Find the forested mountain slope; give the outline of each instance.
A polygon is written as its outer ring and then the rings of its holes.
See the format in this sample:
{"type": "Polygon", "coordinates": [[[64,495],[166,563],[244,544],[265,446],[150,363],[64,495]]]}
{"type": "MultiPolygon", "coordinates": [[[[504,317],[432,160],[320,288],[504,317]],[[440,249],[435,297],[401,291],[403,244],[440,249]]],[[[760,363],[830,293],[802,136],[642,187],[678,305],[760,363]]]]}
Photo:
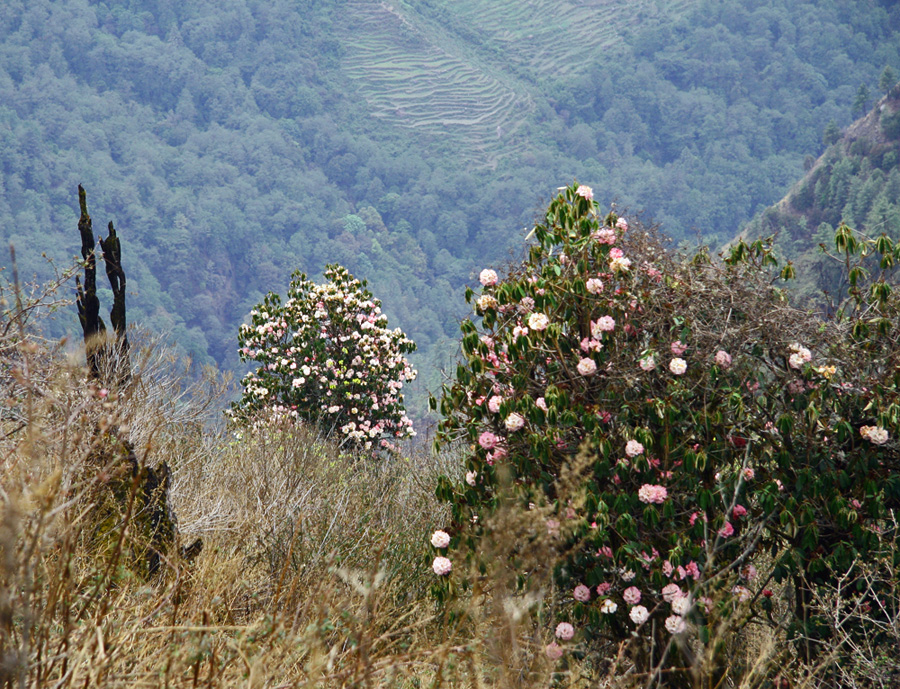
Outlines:
{"type": "Polygon", "coordinates": [[[874,238],[885,233],[894,243],[900,239],[900,87],[897,83],[861,117],[842,132],[829,132],[826,137],[835,139],[818,160],[810,161],[810,169],[783,199],[756,217],[742,232],[743,237],[775,236],[780,255],[795,262],[799,273],[799,293],[805,297],[816,298],[824,290],[832,294],[840,290],[840,267],[822,251],[823,246],[832,252],[835,228],[843,222],[864,236],[874,238]]]}
{"type": "MultiPolygon", "coordinates": [[[[0,206],[3,240],[16,244],[23,273],[44,273],[41,250],[65,264],[77,253],[75,186],[85,184],[95,218],[115,221],[125,245],[131,319],[155,330],[168,330],[196,359],[235,367],[236,327],[267,290],[283,290],[294,268],[316,275],[327,262],[340,262],[368,281],[392,320],[419,342],[424,385],[434,385],[434,363],[453,350],[462,290],[485,264],[500,264],[518,247],[534,212],[556,187],[577,177],[623,209],[644,210],[677,239],[691,236],[697,227],[714,239],[731,236],[755,212],[776,200],[802,171],[803,156],[818,152],[825,123],[847,124],[859,84],[874,86],[885,64],[900,70],[900,12],[893,2],[646,0],[424,0],[417,2],[358,0],[62,0],[7,0],[0,15],[0,206]]],[[[75,329],[74,315],[59,331],[75,329]]]]}

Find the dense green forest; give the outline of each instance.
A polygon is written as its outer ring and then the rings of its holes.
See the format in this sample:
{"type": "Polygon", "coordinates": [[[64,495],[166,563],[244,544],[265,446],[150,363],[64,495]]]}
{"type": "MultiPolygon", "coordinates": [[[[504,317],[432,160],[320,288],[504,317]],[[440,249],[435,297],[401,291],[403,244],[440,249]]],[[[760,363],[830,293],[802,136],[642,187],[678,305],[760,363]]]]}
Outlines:
{"type": "MultiPolygon", "coordinates": [[[[884,67],[900,70],[900,7],[886,0],[614,2],[562,0],[473,0],[378,3],[366,0],[107,0],[6,0],[0,19],[0,203],[3,239],[16,245],[22,272],[47,276],[42,251],[64,266],[78,252],[76,183],[84,183],[98,221],[114,220],[124,243],[131,320],[155,331],[167,331],[196,361],[237,368],[236,327],[268,290],[283,291],[295,268],[316,276],[326,263],[340,262],[368,281],[392,321],[419,343],[420,387],[435,388],[438,364],[452,357],[464,288],[485,264],[502,265],[541,205],[559,185],[579,179],[628,212],[644,211],[678,241],[702,232],[710,244],[733,236],[745,221],[780,197],[802,173],[804,158],[821,153],[826,124],[848,125],[862,85],[874,94],[884,67]]],[[[58,321],[59,334],[76,330],[74,312],[58,321]]]]}

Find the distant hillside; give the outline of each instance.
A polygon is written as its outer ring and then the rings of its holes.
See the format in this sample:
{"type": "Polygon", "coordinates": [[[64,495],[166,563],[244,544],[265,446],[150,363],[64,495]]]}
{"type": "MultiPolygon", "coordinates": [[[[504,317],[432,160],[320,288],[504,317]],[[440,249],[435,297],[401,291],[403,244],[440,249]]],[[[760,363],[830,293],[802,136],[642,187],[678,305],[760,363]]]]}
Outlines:
{"type": "Polygon", "coordinates": [[[343,67],[367,102],[374,116],[437,144],[460,161],[495,169],[499,158],[517,158],[530,148],[528,125],[538,101],[542,85],[584,75],[598,59],[625,44],[623,35],[641,22],[647,27],[678,20],[697,0],[680,0],[659,5],[651,0],[639,0],[625,3],[614,0],[478,0],[412,2],[375,0],[350,0],[346,5],[348,30],[344,38],[343,67]]]}
{"type": "Polygon", "coordinates": [[[874,237],[885,234],[894,240],[900,239],[900,84],[897,84],[865,114],[839,134],[835,131],[831,136],[840,136],[811,166],[804,176],[782,200],[759,215],[740,233],[747,238],[775,235],[780,252],[786,258],[794,260],[801,278],[801,290],[812,296],[816,291],[833,289],[831,282],[836,271],[829,268],[830,260],[824,257],[819,245],[824,244],[831,249],[835,227],[843,222],[864,235],[874,237]]]}
{"type": "MultiPolygon", "coordinates": [[[[123,241],[131,321],[171,335],[195,360],[237,371],[236,328],[268,290],[283,291],[296,268],[317,278],[326,263],[339,262],[370,283],[394,326],[402,327],[419,345],[415,363],[424,371],[411,398],[420,403],[454,353],[464,290],[487,264],[499,267],[519,254],[533,216],[557,187],[576,179],[593,187],[597,198],[660,222],[675,240],[692,239],[698,229],[712,242],[732,236],[754,214],[781,197],[801,172],[804,155],[821,152],[821,131],[830,120],[846,126],[859,84],[874,85],[886,64],[900,71],[900,7],[892,0],[183,0],[3,0],[0,23],[0,244],[15,243],[21,275],[48,276],[42,252],[66,266],[78,252],[76,184],[84,183],[97,227],[113,219],[123,241]]],[[[79,332],[73,308],[62,313],[54,335],[79,332]]]]}

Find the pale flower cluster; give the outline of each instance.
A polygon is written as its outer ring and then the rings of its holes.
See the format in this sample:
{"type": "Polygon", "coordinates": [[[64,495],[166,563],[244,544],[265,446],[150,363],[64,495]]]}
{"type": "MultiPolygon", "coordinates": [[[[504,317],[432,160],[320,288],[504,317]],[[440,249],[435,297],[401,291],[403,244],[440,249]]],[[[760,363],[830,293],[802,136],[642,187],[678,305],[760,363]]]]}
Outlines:
{"type": "Polygon", "coordinates": [[[667,490],[664,486],[659,485],[643,484],[638,492],[639,501],[649,504],[662,504],[666,499],[668,495],[667,490]]]}
{"type": "Polygon", "coordinates": [[[670,361],[669,368],[672,373],[676,375],[681,375],[685,373],[687,368],[687,364],[685,360],[681,358],[674,358],[670,361]]]}
{"type": "Polygon", "coordinates": [[[626,442],[625,452],[628,457],[634,457],[639,455],[644,452],[645,447],[638,441],[633,439],[626,442]]]}
{"type": "Polygon", "coordinates": [[[879,426],[862,426],[860,429],[860,435],[871,442],[876,445],[883,445],[889,438],[889,434],[887,430],[879,426]]]}
{"type": "Polygon", "coordinates": [[[441,530],[436,530],[431,537],[431,544],[435,547],[441,549],[447,548],[450,543],[450,535],[441,530]]]}
{"type": "Polygon", "coordinates": [[[546,329],[549,324],[549,319],[544,313],[534,312],[530,314],[528,321],[528,327],[533,330],[540,331],[546,329]]]}
{"type": "Polygon", "coordinates": [[[439,576],[446,576],[452,571],[452,563],[448,558],[441,556],[436,556],[433,562],[432,568],[435,574],[439,576]]]}
{"type": "Polygon", "coordinates": [[[482,285],[486,287],[496,285],[498,281],[498,275],[494,270],[490,269],[485,269],[481,271],[479,276],[479,280],[482,285]]]}
{"type": "Polygon", "coordinates": [[[798,343],[793,343],[789,348],[792,352],[789,358],[789,365],[796,370],[801,368],[812,359],[811,351],[798,343]]]}
{"type": "Polygon", "coordinates": [[[639,365],[641,369],[648,372],[654,370],[656,367],[656,360],[654,355],[650,354],[645,356],[639,360],[639,365]]]}
{"type": "Polygon", "coordinates": [[[524,426],[525,420],[520,414],[513,412],[507,416],[504,422],[505,427],[508,431],[513,432],[520,430],[524,426]]]}
{"type": "Polygon", "coordinates": [[[574,636],[574,628],[570,623],[564,622],[560,622],[555,630],[555,634],[558,639],[565,641],[571,640],[574,636]]]}
{"type": "Polygon", "coordinates": [[[576,367],[579,373],[583,376],[590,376],[597,372],[597,368],[596,363],[591,358],[582,358],[576,367]]]}
{"type": "Polygon", "coordinates": [[[592,188],[586,185],[580,185],[576,190],[575,194],[590,201],[593,199],[593,193],[592,188]]]}

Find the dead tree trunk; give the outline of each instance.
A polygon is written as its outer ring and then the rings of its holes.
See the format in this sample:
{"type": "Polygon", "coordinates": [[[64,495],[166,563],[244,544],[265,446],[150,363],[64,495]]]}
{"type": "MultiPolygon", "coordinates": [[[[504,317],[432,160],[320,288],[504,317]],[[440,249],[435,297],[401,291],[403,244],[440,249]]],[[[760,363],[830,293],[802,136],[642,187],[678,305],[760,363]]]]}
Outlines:
{"type": "MultiPolygon", "coordinates": [[[[157,468],[140,464],[129,441],[119,437],[117,431],[111,431],[107,452],[98,453],[96,464],[100,467],[119,466],[118,478],[107,485],[107,498],[98,500],[97,535],[101,539],[110,535],[108,524],[115,524],[117,528],[129,528],[140,541],[135,552],[138,570],[147,576],[156,574],[163,559],[176,552],[177,535],[176,520],[169,506],[169,469],[165,461],[157,468]],[[133,512],[133,525],[121,525],[122,506],[133,502],[140,508],[133,512]]],[[[96,247],[91,218],[87,210],[85,189],[78,185],[80,216],[78,226],[81,237],[81,252],[84,262],[84,283],[77,279],[77,308],[83,332],[89,375],[99,384],[125,391],[132,379],[129,355],[125,298],[126,278],[121,259],[121,244],[112,222],[108,223],[108,238],[99,240],[109,283],[113,293],[113,304],[109,317],[116,338],[111,342],[100,314],[100,305],[96,290],[96,247]]],[[[202,542],[198,539],[190,546],[180,553],[190,558],[201,552],[202,542]]]]}
{"type": "Polygon", "coordinates": [[[78,188],[80,209],[78,227],[81,237],[81,254],[84,261],[84,283],[76,276],[77,295],[76,301],[84,338],[87,362],[90,373],[94,378],[99,379],[101,375],[99,355],[105,339],[105,326],[99,314],[100,304],[96,292],[96,261],[95,240],[92,228],[92,220],[87,210],[85,189],[79,184],[78,188]]]}

